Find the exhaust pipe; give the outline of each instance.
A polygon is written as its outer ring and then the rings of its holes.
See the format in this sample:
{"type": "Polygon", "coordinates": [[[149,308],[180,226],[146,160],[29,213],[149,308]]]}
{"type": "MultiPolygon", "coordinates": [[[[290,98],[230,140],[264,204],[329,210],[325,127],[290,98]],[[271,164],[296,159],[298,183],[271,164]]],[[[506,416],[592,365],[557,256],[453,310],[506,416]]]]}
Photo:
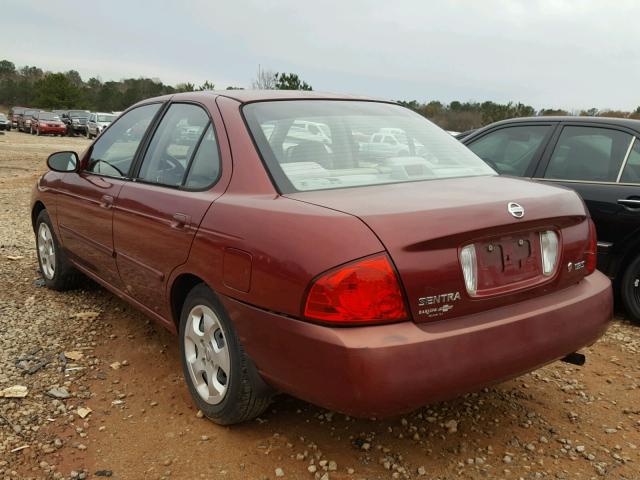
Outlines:
{"type": "Polygon", "coordinates": [[[575,365],[579,366],[583,366],[586,362],[586,358],[584,354],[576,353],[578,352],[573,352],[561,359],[561,361],[575,365]]]}

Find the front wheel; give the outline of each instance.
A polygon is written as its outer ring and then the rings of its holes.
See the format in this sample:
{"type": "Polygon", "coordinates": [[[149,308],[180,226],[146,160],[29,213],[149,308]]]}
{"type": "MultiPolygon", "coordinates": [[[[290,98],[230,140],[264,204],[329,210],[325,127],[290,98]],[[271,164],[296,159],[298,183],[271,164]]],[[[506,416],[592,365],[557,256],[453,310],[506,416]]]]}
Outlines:
{"type": "Polygon", "coordinates": [[[640,255],[633,259],[625,271],[622,278],[621,285],[621,296],[627,313],[633,323],[640,324],[640,255]]]}
{"type": "Polygon", "coordinates": [[[181,358],[184,376],[191,395],[197,406],[209,419],[218,424],[227,425],[243,422],[259,416],[268,406],[271,398],[271,389],[263,382],[239,341],[233,325],[223,306],[213,292],[205,284],[199,284],[189,293],[182,310],[179,333],[181,358]]]}
{"type": "Polygon", "coordinates": [[[47,211],[43,210],[39,214],[37,218],[35,227],[38,258],[40,269],[44,278],[45,284],[50,289],[62,291],[71,289],[75,287],[80,277],[80,273],[71,266],[62,250],[56,237],[47,211]]]}

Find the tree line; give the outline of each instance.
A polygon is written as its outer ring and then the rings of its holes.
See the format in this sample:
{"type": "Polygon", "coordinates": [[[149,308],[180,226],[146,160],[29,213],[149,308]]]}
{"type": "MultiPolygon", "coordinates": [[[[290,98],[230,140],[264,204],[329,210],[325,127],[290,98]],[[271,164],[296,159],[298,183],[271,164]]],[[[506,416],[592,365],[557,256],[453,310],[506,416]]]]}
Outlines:
{"type": "MultiPolygon", "coordinates": [[[[197,86],[191,83],[182,83],[174,86],[165,84],[157,78],[128,78],[117,81],[103,81],[96,76],[84,81],[76,70],[61,72],[50,72],[34,66],[17,67],[10,60],[0,60],[0,105],[11,106],[28,106],[45,109],[83,109],[93,111],[120,111],[141,100],[155,96],[190,91],[215,89],[214,83],[207,81],[197,86]]],[[[513,102],[502,104],[491,101],[479,102],[467,102],[453,101],[447,104],[437,101],[422,102],[412,100],[397,102],[428,118],[446,130],[464,131],[508,118],[539,115],[568,115],[609,116],[640,119],[640,107],[631,112],[591,109],[578,112],[570,112],[559,109],[544,109],[536,111],[532,106],[513,102]]],[[[259,68],[251,83],[252,89],[312,90],[312,86],[294,73],[282,73],[259,68]]],[[[228,91],[241,87],[227,87],[228,91]]]]}

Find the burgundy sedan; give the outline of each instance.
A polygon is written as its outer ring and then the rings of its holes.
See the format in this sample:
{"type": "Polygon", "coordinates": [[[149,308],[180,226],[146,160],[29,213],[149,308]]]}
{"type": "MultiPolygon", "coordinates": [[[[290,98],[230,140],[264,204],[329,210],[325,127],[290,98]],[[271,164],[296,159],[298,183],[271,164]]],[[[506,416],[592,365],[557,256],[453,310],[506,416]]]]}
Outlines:
{"type": "Polygon", "coordinates": [[[570,190],[499,176],[461,143],[422,117],[393,103],[315,93],[234,91],[185,93],[142,101],[121,115],[84,153],[58,152],[47,160],[51,171],[41,176],[33,192],[32,215],[41,270],[48,287],[63,291],[92,278],[178,335],[185,380],[197,406],[216,423],[229,424],[244,421],[262,413],[277,390],[328,408],[359,416],[392,415],[506,380],[567,356],[599,339],[613,315],[610,281],[596,270],[596,231],[579,196],[570,190]],[[391,136],[405,147],[400,151],[370,146],[381,136],[391,136]]]}
{"type": "Polygon", "coordinates": [[[61,121],[59,116],[51,112],[40,111],[35,113],[32,117],[30,128],[30,132],[38,136],[48,134],[63,136],[66,132],[66,125],[61,121]]]}

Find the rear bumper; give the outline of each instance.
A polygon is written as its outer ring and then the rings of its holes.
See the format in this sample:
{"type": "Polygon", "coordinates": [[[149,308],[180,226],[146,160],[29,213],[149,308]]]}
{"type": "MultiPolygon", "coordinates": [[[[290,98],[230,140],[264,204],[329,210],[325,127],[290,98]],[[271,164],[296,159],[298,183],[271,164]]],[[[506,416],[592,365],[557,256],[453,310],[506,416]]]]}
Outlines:
{"type": "Polygon", "coordinates": [[[558,292],[509,306],[451,320],[420,324],[409,322],[387,325],[350,328],[332,328],[311,324],[260,310],[227,298],[222,299],[236,326],[242,342],[264,379],[276,388],[317,405],[357,416],[385,416],[406,412],[431,402],[447,399],[517,376],[547,364],[596,341],[605,331],[612,317],[612,295],[610,281],[597,271],[578,284],[558,292]]]}

